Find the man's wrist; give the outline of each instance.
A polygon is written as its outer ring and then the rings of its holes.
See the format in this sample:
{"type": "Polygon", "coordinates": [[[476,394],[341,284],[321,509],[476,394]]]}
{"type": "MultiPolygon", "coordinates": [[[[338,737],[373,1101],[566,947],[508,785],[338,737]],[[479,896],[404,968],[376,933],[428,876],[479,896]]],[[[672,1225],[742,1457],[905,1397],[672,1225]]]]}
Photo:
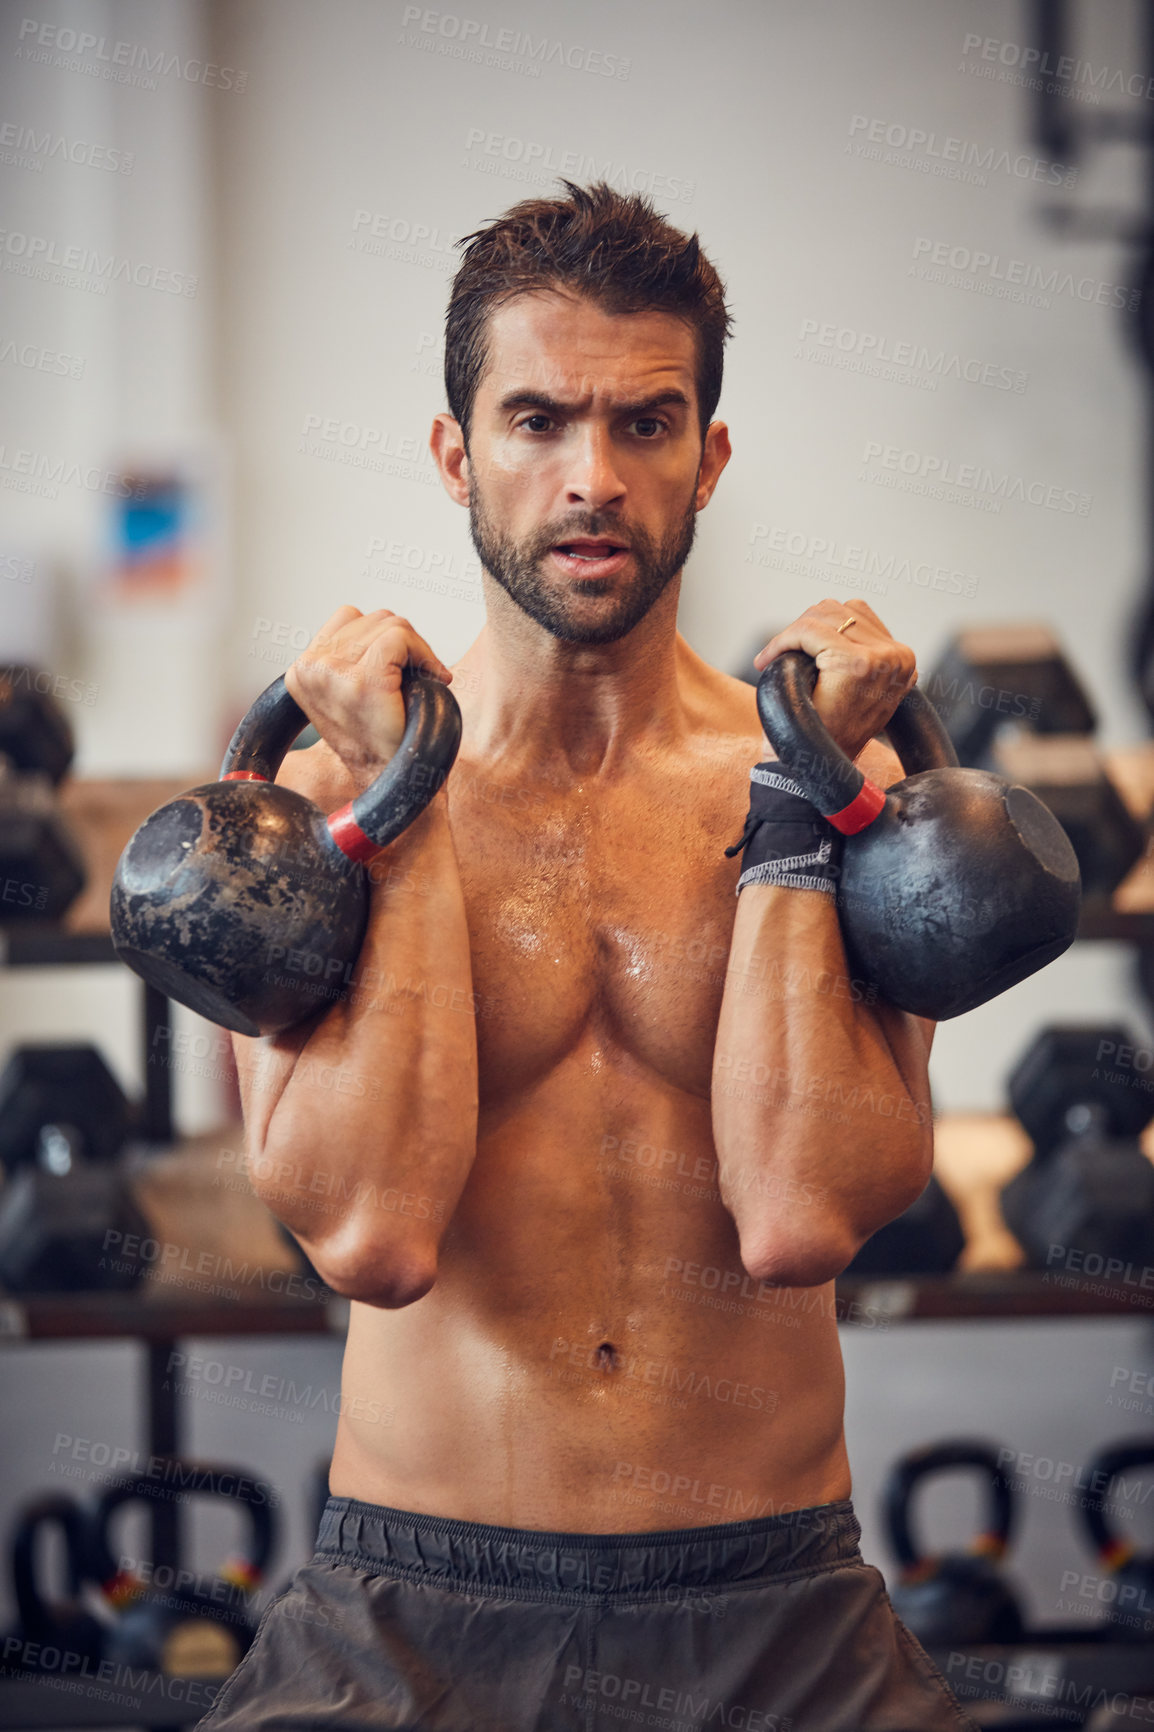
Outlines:
{"type": "Polygon", "coordinates": [[[801,787],[774,761],[753,766],[750,773],[750,807],[741,839],[725,851],[730,856],[742,853],[742,865],[736,893],[755,885],[772,885],[783,888],[812,890],[831,897],[836,896],[843,838],[806,797],[801,787]]]}

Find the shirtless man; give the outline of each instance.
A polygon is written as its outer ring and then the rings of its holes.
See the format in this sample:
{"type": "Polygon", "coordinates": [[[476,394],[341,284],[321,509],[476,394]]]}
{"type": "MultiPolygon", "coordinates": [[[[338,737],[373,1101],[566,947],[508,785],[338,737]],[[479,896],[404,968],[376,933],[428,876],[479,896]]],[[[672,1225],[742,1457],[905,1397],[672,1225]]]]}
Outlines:
{"type": "MultiPolygon", "coordinates": [[[[488,624],[452,673],[406,619],[342,606],[286,675],[322,742],[287,759],[281,777],[330,811],[376,778],[403,732],[400,668],[414,662],[452,683],[464,717],[463,748],[444,789],[373,865],[370,922],[350,992],[288,1035],[237,1042],[252,1178],[332,1288],[352,1300],[330,1497],[314,1558],[272,1608],[205,1728],[401,1727],[443,1732],[726,1726],[754,1732],[921,1732],[968,1725],[937,1672],[891,1612],[879,1572],[861,1562],[852,1510],[833,1281],[868,1236],[914,1200],[930,1174],[929,1026],[879,1001],[847,968],[833,895],[760,881],[735,894],[742,862],[726,857],[749,806],[751,766],[768,757],[750,687],[709,667],[676,632],[681,567],[731,451],[716,409],[727,320],[723,285],[701,251],[638,198],[566,184],[567,198],[527,201],[469,240],[452,292],[445,349],[448,401],[430,440],[447,493],[467,509],[483,572],[488,624]]],[[[792,647],[817,658],[816,706],[835,738],[884,787],[902,772],[877,735],[916,676],[914,660],[863,601],[819,601],[765,647],[757,666],[792,647]]]]}

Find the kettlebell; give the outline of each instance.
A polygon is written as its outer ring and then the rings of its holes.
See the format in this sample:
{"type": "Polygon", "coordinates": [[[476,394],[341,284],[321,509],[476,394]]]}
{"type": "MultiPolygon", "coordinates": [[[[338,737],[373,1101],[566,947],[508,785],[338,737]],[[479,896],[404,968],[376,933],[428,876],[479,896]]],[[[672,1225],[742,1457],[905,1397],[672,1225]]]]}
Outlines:
{"type": "Polygon", "coordinates": [[[75,1500],[63,1494],[51,1494],[29,1504],[19,1514],[11,1537],[10,1558],[12,1582],[19,1618],[17,1634],[22,1646],[13,1655],[27,1670],[46,1670],[82,1675],[100,1664],[107,1632],[100,1620],[85,1608],[80,1597],[87,1553],[87,1514],[75,1500]],[[68,1600],[53,1603],[43,1589],[37,1551],[40,1534],[48,1528],[58,1528],[64,1540],[68,1600]]]}
{"type": "Polygon", "coordinates": [[[818,672],[811,657],[789,650],[768,665],[757,684],[757,705],[764,731],[786,772],[845,840],[837,897],[842,933],[852,969],[872,981],[885,1001],[908,1012],[941,1022],[975,1008],[1032,974],[1066,950],[1076,935],[1081,899],[1080,873],[1074,851],[1058,820],[1032,792],[990,772],[962,768],[933,707],[915,685],[902,700],[885,728],[906,775],[884,792],[867,778],[832,739],[810,700],[818,672]]]}
{"type": "Polygon", "coordinates": [[[97,1497],[89,1528],[89,1565],[116,1617],[106,1635],[105,1658],[115,1662],[174,1675],[222,1678],[231,1674],[251,1643],[256,1627],[247,1599],[259,1583],[279,1537],[273,1506],[243,1470],[166,1459],[162,1478],[132,1473],[109,1484],[97,1497]],[[146,1581],[139,1573],[121,1570],[108,1533],[114,1516],[128,1503],[178,1502],[191,1495],[223,1498],[245,1514],[246,1531],[243,1548],[204,1586],[191,1569],[153,1565],[146,1581]]]}
{"type": "Polygon", "coordinates": [[[1119,1536],[1107,1518],[1106,1509],[1114,1480],[1127,1469],[1154,1465],[1154,1438],[1138,1438],[1104,1446],[1088,1464],[1083,1478],[1093,1491],[1079,1501],[1083,1524],[1098,1553],[1100,1561],[1117,1588],[1113,1599],[1108,1601],[1106,1626],[1110,1639],[1154,1641],[1154,1551],[1141,1552],[1119,1536]]]}
{"type": "Polygon", "coordinates": [[[958,1643],[1015,1642],[1022,1634],[1022,1617],[1017,1598],[997,1567],[1009,1542],[1013,1512],[1011,1486],[999,1467],[995,1448],[981,1440],[959,1439],[920,1449],[904,1456],[892,1468],[883,1491],[883,1515],[894,1553],[901,1566],[901,1576],[889,1594],[896,1613],[924,1646],[946,1646],[958,1643]],[[981,1473],[987,1489],[986,1522],[968,1550],[927,1557],[913,1539],[909,1510],[915,1488],[929,1476],[960,1467],[973,1467],[981,1473]]]}
{"type": "Polygon", "coordinates": [[[153,987],[226,1029],[250,1036],[280,1032],[339,999],[349,982],[367,921],[368,893],[364,863],[411,824],[438,791],[455,759],[461,736],[460,710],[446,684],[406,668],[401,679],[408,717],[401,745],[372,786],[327,818],[311,800],[273,781],[285,754],[308,720],[280,677],[261,694],[236,729],[223,761],[220,781],[195,787],[150,815],[127,843],[114,876],[110,907],[112,940],[121,959],[153,987]]]}

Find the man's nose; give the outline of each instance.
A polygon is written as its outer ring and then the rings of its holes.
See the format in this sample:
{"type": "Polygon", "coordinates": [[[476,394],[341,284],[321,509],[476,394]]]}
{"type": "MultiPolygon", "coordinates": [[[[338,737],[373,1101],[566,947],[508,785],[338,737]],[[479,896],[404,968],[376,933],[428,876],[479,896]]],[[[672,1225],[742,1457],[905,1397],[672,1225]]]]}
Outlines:
{"type": "Polygon", "coordinates": [[[572,443],[566,481],[567,500],[571,504],[583,504],[594,512],[624,497],[625,487],[616,467],[612,440],[608,429],[595,426],[585,426],[576,431],[572,443]]]}

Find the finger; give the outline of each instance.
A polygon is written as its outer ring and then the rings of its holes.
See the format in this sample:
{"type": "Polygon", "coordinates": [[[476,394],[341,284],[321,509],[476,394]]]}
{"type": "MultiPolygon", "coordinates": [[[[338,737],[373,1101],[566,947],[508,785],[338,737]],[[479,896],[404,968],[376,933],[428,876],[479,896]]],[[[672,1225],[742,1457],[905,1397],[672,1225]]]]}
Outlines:
{"type": "MultiPolygon", "coordinates": [[[[824,650],[841,649],[848,660],[863,646],[847,643],[833,622],[834,616],[815,614],[811,617],[803,616],[773,637],[754,659],[754,666],[760,670],[788,650],[799,650],[816,659],[824,650]]],[[[846,618],[848,614],[836,617],[846,618]]]]}
{"type": "Polygon", "coordinates": [[[352,622],[362,618],[361,610],[350,604],[345,604],[336,610],[324,624],[316,632],[309,646],[326,644],[343,629],[352,622]]]}
{"type": "Polygon", "coordinates": [[[865,599],[858,597],[849,600],[843,604],[859,621],[866,620],[883,635],[888,637],[892,635],[876,613],[865,599]]]}
{"type": "Polygon", "coordinates": [[[452,680],[452,671],[435,653],[425,638],[414,629],[409,621],[398,616],[392,616],[372,639],[372,653],[378,653],[377,644],[386,646],[385,652],[398,667],[408,665],[420,672],[448,683],[452,680]]]}

